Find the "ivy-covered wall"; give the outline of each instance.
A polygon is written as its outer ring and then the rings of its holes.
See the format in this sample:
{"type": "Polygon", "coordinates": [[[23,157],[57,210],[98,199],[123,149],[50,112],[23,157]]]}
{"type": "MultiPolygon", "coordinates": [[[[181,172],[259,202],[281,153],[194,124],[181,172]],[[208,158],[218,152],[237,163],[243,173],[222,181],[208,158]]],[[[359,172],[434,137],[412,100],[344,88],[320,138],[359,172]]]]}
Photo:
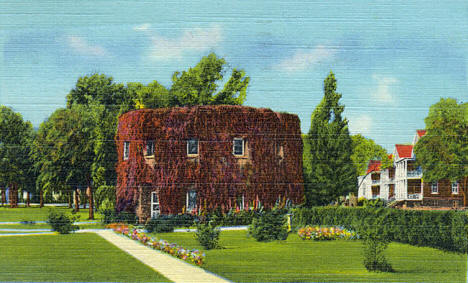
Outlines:
{"type": "Polygon", "coordinates": [[[153,190],[159,194],[161,214],[174,214],[181,213],[185,207],[187,190],[197,190],[197,208],[211,210],[218,208],[225,211],[236,207],[236,200],[244,196],[244,208],[260,201],[264,207],[273,207],[278,198],[288,199],[294,203],[303,202],[302,143],[299,118],[295,115],[275,112],[268,109],[240,106],[218,105],[216,106],[202,106],[136,110],[120,115],[116,140],[118,153],[117,178],[117,210],[136,211],[141,218],[150,218],[150,194],[153,190]],[[233,138],[242,138],[247,142],[244,157],[233,156],[233,138]],[[187,141],[191,138],[199,139],[199,155],[195,157],[187,157],[187,141]],[[149,140],[154,141],[155,157],[145,157],[146,144],[149,140]],[[124,142],[130,142],[129,157],[123,161],[124,142]]]}

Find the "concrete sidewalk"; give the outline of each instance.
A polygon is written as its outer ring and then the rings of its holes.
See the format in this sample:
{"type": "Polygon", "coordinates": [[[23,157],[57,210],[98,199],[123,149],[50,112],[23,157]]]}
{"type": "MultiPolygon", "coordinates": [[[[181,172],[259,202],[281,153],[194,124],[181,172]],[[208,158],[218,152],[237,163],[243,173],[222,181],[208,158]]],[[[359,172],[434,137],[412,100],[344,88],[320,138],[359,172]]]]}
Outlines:
{"type": "Polygon", "coordinates": [[[116,246],[150,267],[170,280],[174,282],[230,282],[214,274],[159,251],[154,250],[124,236],[117,234],[111,230],[96,230],[94,232],[116,246]]]}

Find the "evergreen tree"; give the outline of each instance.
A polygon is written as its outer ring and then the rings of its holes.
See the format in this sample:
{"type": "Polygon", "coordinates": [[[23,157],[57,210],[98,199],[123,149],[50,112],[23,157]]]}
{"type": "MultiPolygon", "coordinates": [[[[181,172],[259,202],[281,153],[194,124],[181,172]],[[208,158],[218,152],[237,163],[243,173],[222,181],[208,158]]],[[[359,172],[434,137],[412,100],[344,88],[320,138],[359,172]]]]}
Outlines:
{"type": "Polygon", "coordinates": [[[324,97],[320,103],[313,112],[311,120],[311,126],[308,134],[307,141],[310,152],[307,168],[305,175],[306,187],[305,185],[306,204],[309,206],[327,204],[348,193],[356,190],[357,176],[356,169],[351,158],[353,151],[353,147],[352,140],[349,133],[347,119],[342,117],[344,106],[338,102],[342,95],[336,92],[337,84],[334,74],[331,71],[324,83],[324,97]]]}

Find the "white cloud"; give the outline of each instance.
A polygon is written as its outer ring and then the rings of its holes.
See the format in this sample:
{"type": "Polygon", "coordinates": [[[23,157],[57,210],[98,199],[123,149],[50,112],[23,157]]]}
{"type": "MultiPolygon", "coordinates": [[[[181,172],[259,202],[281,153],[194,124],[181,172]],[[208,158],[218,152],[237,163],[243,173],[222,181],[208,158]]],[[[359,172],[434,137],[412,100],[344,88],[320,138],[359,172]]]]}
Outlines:
{"type": "Polygon", "coordinates": [[[148,23],[146,23],[136,26],[133,27],[133,30],[138,31],[146,31],[152,26],[148,23]]]}
{"type": "Polygon", "coordinates": [[[361,133],[362,135],[367,136],[371,133],[372,126],[373,122],[371,117],[368,115],[365,114],[352,118],[349,119],[349,124],[350,132],[353,134],[361,133]]]}
{"type": "Polygon", "coordinates": [[[317,45],[314,49],[310,50],[297,50],[293,56],[285,59],[275,66],[275,69],[285,71],[290,73],[305,70],[316,64],[321,62],[330,58],[335,54],[335,50],[329,49],[322,45],[317,45]]]}
{"type": "Polygon", "coordinates": [[[108,54],[107,50],[103,47],[98,45],[93,45],[89,43],[86,39],[78,36],[68,36],[67,38],[67,42],[70,47],[76,52],[79,54],[87,56],[107,56],[108,54]]]}
{"type": "Polygon", "coordinates": [[[387,77],[374,74],[372,77],[376,82],[377,84],[375,91],[372,92],[372,98],[379,102],[390,104],[395,104],[396,102],[396,98],[393,92],[394,92],[393,87],[395,85],[399,82],[397,78],[391,77],[387,77]]]}
{"type": "Polygon", "coordinates": [[[161,60],[180,59],[185,54],[189,52],[199,52],[209,50],[217,46],[222,40],[222,29],[218,26],[214,26],[207,28],[194,28],[185,30],[178,38],[169,38],[161,36],[152,36],[152,44],[149,57],[154,60],[161,60]]]}

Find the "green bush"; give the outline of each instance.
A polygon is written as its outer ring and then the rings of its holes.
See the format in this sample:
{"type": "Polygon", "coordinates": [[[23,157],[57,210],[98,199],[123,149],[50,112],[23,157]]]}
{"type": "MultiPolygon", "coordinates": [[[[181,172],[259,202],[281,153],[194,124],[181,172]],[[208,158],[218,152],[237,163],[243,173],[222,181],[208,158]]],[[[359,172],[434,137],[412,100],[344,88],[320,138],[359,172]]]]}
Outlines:
{"type": "Polygon", "coordinates": [[[117,223],[137,224],[138,223],[138,219],[135,213],[123,211],[118,213],[113,209],[105,209],[101,210],[101,212],[104,216],[102,221],[104,224],[117,223]]]}
{"type": "Polygon", "coordinates": [[[253,237],[258,241],[262,241],[285,240],[288,235],[288,231],[286,215],[287,211],[284,209],[275,208],[270,211],[266,211],[261,213],[253,219],[252,223],[249,227],[249,234],[253,237]]]}
{"type": "Polygon", "coordinates": [[[149,219],[145,224],[145,228],[148,232],[153,233],[151,232],[160,233],[169,232],[173,232],[177,224],[176,217],[172,215],[159,215],[158,217],[149,219]]]}
{"type": "Polygon", "coordinates": [[[364,199],[362,203],[363,206],[366,207],[384,207],[385,205],[386,204],[384,200],[380,198],[375,198],[377,199],[364,199]]]}
{"type": "Polygon", "coordinates": [[[94,198],[96,203],[97,209],[104,210],[110,209],[114,209],[114,205],[116,201],[116,193],[115,186],[112,186],[103,185],[99,186],[94,194],[94,198]]]}
{"type": "Polygon", "coordinates": [[[250,225],[255,217],[257,216],[259,212],[254,210],[242,210],[238,211],[230,210],[226,215],[225,213],[222,223],[223,226],[235,226],[246,225],[250,225]]]}
{"type": "Polygon", "coordinates": [[[175,227],[180,227],[189,228],[194,224],[195,216],[191,214],[180,214],[174,216],[174,223],[175,227]]]}
{"type": "Polygon", "coordinates": [[[356,219],[354,225],[358,228],[360,237],[363,239],[364,266],[369,271],[393,272],[392,266],[387,260],[384,252],[391,240],[389,232],[384,227],[378,218],[367,217],[369,218],[356,219]]]}
{"type": "Polygon", "coordinates": [[[79,229],[79,227],[75,225],[73,225],[73,223],[76,219],[76,217],[72,216],[68,216],[63,213],[62,211],[52,210],[49,213],[47,223],[52,226],[52,230],[55,231],[59,232],[61,234],[68,234],[71,232],[79,229]]]}
{"type": "Polygon", "coordinates": [[[365,238],[363,242],[364,244],[364,265],[367,270],[370,271],[392,272],[394,271],[391,265],[387,260],[384,254],[384,252],[388,245],[388,243],[380,241],[379,239],[371,238],[365,238]]]}
{"type": "Polygon", "coordinates": [[[431,247],[443,250],[464,253],[468,252],[468,216],[465,212],[451,211],[432,211],[410,210],[403,210],[387,208],[360,207],[356,208],[334,207],[316,207],[312,208],[298,208],[293,210],[293,225],[299,227],[310,225],[320,225],[341,226],[347,229],[356,231],[360,235],[360,227],[357,227],[360,220],[368,218],[377,223],[382,227],[382,231],[388,236],[389,240],[419,246],[424,246],[431,247]]]}
{"type": "Polygon", "coordinates": [[[220,230],[214,225],[210,222],[206,223],[198,223],[197,226],[197,231],[195,234],[195,236],[199,243],[206,249],[212,249],[219,248],[219,242],[220,230]]]}

